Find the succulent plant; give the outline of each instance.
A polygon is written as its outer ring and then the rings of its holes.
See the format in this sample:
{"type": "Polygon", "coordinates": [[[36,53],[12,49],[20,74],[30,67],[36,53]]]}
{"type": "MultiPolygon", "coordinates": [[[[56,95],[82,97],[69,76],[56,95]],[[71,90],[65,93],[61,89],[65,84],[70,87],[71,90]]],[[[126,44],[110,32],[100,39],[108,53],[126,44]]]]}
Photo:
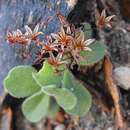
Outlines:
{"type": "Polygon", "coordinates": [[[22,106],[22,109],[24,114],[27,118],[29,120],[33,122],[39,121],[42,118],[48,115],[49,111],[49,107],[51,102],[51,98],[53,98],[57,101],[55,102],[66,111],[71,114],[82,116],[87,112],[91,105],[91,96],[89,93],[83,86],[79,81],[77,81],[69,70],[65,70],[61,75],[56,77],[54,70],[53,66],[51,66],[46,60],[41,70],[38,73],[34,68],[27,66],[19,66],[14,68],[10,71],[8,76],[5,78],[4,82],[5,90],[10,94],[13,96],[18,98],[23,97],[27,97],[22,106]],[[82,96],[80,95],[82,92],[82,96]],[[34,75],[35,72],[35,77],[34,75]]]}
{"type": "MultiPolygon", "coordinates": [[[[35,36],[35,41],[32,38],[32,34],[27,35],[27,33],[23,34],[22,32],[17,36],[8,35],[14,39],[13,44],[17,44],[22,41],[19,38],[23,37],[31,42],[31,41],[36,42],[36,46],[41,47],[40,52],[39,50],[40,55],[38,58],[43,64],[42,68],[38,71],[31,66],[17,66],[12,69],[8,74],[4,81],[4,85],[5,91],[14,97],[19,98],[26,98],[22,105],[22,109],[23,113],[27,119],[33,122],[40,121],[44,117],[48,117],[50,112],[53,116],[58,111],[60,107],[69,114],[78,116],[82,117],[88,112],[91,106],[91,95],[81,82],[77,79],[75,77],[70,70],[73,64],[77,64],[79,66],[85,66],[94,64],[100,61],[104,57],[106,48],[104,44],[99,41],[92,39],[87,39],[87,41],[85,37],[86,35],[83,31],[72,28],[69,24],[61,14],[57,16],[60,17],[61,24],[61,28],[59,32],[54,34],[54,33],[47,37],[47,44],[36,37],[35,36]],[[50,55],[47,57],[44,55],[46,54],[50,55]]],[[[92,31],[89,27],[88,33],[91,35],[92,31]]],[[[28,44],[24,44],[24,46],[28,47],[28,44]]],[[[28,26],[27,30],[31,30],[28,26]]],[[[10,42],[10,39],[7,40],[10,42]]],[[[39,34],[38,29],[37,32],[39,34]]]]}

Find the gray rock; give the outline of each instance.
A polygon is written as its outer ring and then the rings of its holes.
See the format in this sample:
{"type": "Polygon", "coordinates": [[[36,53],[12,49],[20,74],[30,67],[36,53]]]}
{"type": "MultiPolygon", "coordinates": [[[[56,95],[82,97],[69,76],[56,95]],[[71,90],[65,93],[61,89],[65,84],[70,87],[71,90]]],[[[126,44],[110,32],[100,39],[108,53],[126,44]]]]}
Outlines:
{"type": "Polygon", "coordinates": [[[114,71],[113,76],[117,84],[118,85],[122,88],[126,90],[129,90],[130,88],[130,68],[128,67],[118,67],[114,69],[114,71]]]}
{"type": "Polygon", "coordinates": [[[58,125],[57,125],[54,130],[65,130],[65,126],[62,124],[58,125]]]}

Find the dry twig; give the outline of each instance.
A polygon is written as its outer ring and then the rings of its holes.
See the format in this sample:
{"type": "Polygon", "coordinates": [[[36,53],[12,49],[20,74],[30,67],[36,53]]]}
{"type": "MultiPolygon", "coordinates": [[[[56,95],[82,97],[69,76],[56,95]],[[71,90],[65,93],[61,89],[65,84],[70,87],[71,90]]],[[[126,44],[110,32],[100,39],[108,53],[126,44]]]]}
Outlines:
{"type": "Polygon", "coordinates": [[[125,126],[124,120],[123,118],[122,111],[120,105],[119,101],[120,102],[119,92],[117,87],[115,83],[114,82],[114,81],[112,77],[112,69],[113,67],[111,62],[109,58],[107,57],[105,57],[104,64],[104,68],[105,80],[108,88],[112,97],[114,104],[115,109],[116,123],[117,123],[116,126],[118,128],[124,128],[125,126]]]}

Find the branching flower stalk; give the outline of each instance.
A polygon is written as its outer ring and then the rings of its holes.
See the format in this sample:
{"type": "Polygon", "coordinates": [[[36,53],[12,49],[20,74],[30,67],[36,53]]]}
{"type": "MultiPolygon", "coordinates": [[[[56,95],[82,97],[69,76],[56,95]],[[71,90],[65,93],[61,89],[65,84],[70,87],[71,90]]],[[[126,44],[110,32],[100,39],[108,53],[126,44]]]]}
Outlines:
{"type": "MultiPolygon", "coordinates": [[[[92,51],[88,46],[96,40],[92,39],[85,40],[84,32],[80,30],[80,31],[75,29],[75,32],[72,32],[71,26],[70,26],[64,17],[59,14],[58,16],[61,23],[61,25],[60,29],[57,33],[53,33],[49,36],[46,36],[46,42],[44,41],[40,41],[38,38],[39,35],[43,35],[43,33],[38,31],[39,29],[39,24],[37,25],[36,26],[32,32],[31,28],[26,25],[25,28],[26,31],[24,35],[20,30],[16,30],[18,31],[12,33],[8,33],[7,38],[9,43],[12,44],[21,44],[27,47],[29,46],[29,45],[32,41],[35,42],[36,46],[41,46],[41,50],[37,53],[39,53],[42,55],[46,54],[44,53],[49,53],[50,56],[49,56],[48,60],[50,64],[57,68],[60,64],[65,64],[69,62],[63,61],[63,57],[70,55],[73,60],[75,61],[72,61],[78,64],[80,59],[79,57],[81,57],[80,54],[81,51],[92,51]],[[54,57],[54,53],[56,52],[56,54],[54,57]]],[[[40,56],[43,58],[44,59],[44,57],[40,56]]],[[[41,60],[43,60],[42,59],[38,59],[41,60]]],[[[46,56],[45,58],[46,59],[46,56]]]]}

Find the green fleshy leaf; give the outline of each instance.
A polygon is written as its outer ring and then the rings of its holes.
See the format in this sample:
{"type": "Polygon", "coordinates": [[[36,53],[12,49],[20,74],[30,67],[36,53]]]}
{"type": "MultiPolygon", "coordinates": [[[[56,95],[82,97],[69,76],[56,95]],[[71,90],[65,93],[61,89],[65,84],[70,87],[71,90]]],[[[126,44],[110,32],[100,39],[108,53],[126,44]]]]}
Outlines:
{"type": "Polygon", "coordinates": [[[38,84],[42,87],[44,87],[51,84],[55,84],[59,87],[61,84],[62,75],[61,75],[58,73],[56,73],[52,65],[51,65],[46,61],[45,61],[43,66],[41,70],[37,73],[33,73],[33,77],[38,84]]]}
{"type": "Polygon", "coordinates": [[[48,113],[48,117],[53,118],[54,118],[60,109],[59,105],[57,104],[55,99],[53,98],[52,97],[49,104],[48,113]]]}
{"type": "Polygon", "coordinates": [[[93,51],[83,51],[79,54],[83,57],[84,57],[82,61],[80,61],[80,65],[91,65],[100,61],[104,56],[106,52],[106,46],[105,45],[100,43],[100,41],[99,41],[95,42],[95,43],[90,45],[89,48],[93,49],[91,50],[93,51]]]}
{"type": "Polygon", "coordinates": [[[41,120],[42,118],[47,116],[48,110],[49,105],[50,97],[42,92],[39,92],[30,97],[25,100],[22,106],[22,109],[23,113],[28,120],[32,122],[37,122],[41,120]]]}
{"type": "Polygon", "coordinates": [[[64,110],[70,114],[74,115],[83,116],[88,112],[91,106],[91,96],[90,94],[86,89],[79,81],[75,79],[71,72],[68,70],[67,69],[64,73],[64,80],[63,80],[64,82],[63,87],[68,89],[74,93],[77,98],[77,103],[73,109],[71,110],[64,110]]]}
{"type": "Polygon", "coordinates": [[[6,77],[4,81],[4,85],[5,91],[6,91],[11,95],[18,98],[25,97],[29,96],[40,90],[40,86],[36,83],[32,76],[32,73],[37,71],[32,67],[30,66],[18,66],[16,67],[15,67],[9,72],[7,77],[6,77]]]}
{"type": "Polygon", "coordinates": [[[63,108],[69,110],[71,110],[76,105],[77,101],[76,97],[75,96],[72,92],[65,88],[58,88],[54,85],[48,85],[50,86],[43,87],[42,90],[44,93],[50,96],[53,96],[56,100],[59,105],[63,108]]]}
{"type": "Polygon", "coordinates": [[[90,24],[89,23],[85,23],[84,25],[84,29],[85,37],[88,39],[92,37],[92,29],[90,24]]]}

